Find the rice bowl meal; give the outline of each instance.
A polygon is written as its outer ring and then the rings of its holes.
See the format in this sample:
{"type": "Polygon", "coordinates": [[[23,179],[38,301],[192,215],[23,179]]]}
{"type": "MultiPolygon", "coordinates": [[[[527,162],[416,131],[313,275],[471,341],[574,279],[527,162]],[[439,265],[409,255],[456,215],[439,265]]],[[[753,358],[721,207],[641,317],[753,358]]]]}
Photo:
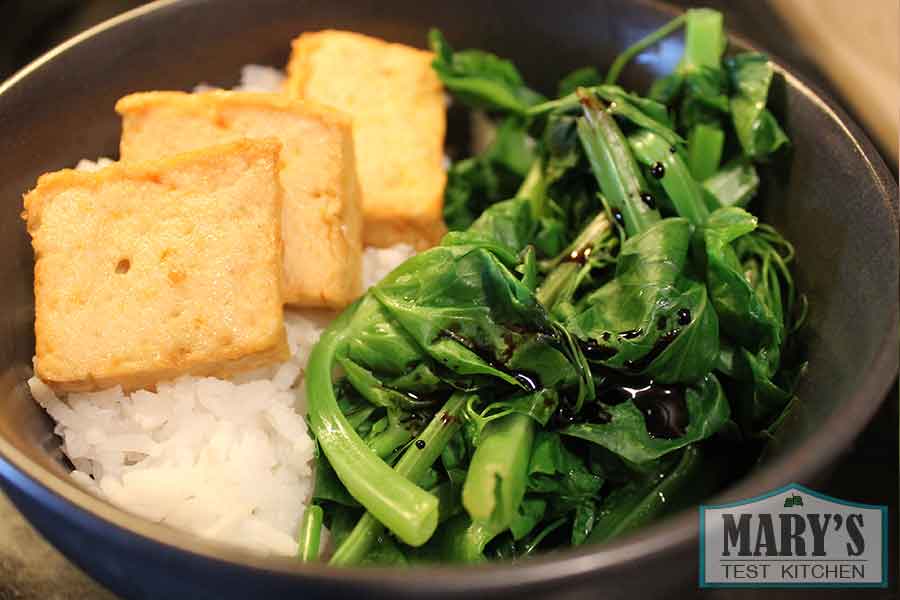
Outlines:
{"type": "Polygon", "coordinates": [[[341,565],[403,565],[518,560],[553,549],[608,541],[705,498],[748,471],[787,414],[803,401],[793,393],[806,365],[796,334],[805,321],[806,298],[794,288],[791,243],[753,214],[762,171],[783,160],[790,140],[766,105],[773,68],[761,53],[727,54],[722,14],[704,9],[689,11],[627,49],[603,74],[591,65],[561,77],[553,97],[534,91],[512,63],[482,50],[457,51],[434,29],[426,51],[348,31],[305,32],[295,40],[286,70],[247,64],[238,87],[229,91],[199,83],[193,91],[135,91],[115,103],[123,125],[119,158],[82,159],[75,169],[43,175],[25,197],[23,214],[35,253],[35,376],[28,381],[33,398],[50,414],[77,483],[101,498],[152,521],[256,552],[341,565]],[[640,94],[616,85],[619,73],[634,56],[682,27],[686,50],[677,69],[640,94]],[[450,103],[472,123],[471,148],[449,148],[446,112],[450,103]]]}

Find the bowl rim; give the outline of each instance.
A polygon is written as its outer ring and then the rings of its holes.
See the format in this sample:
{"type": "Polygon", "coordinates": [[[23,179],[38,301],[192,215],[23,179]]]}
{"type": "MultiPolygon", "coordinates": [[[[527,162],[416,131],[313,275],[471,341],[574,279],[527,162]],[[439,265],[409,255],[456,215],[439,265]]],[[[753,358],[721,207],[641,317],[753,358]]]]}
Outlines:
{"type": "MultiPolygon", "coordinates": [[[[671,556],[696,542],[699,527],[696,509],[685,509],[668,518],[603,545],[572,548],[541,555],[516,564],[504,563],[458,566],[449,565],[417,567],[416,574],[424,577],[408,578],[408,570],[391,568],[332,567],[321,563],[303,563],[288,557],[267,557],[155,523],[110,504],[36,463],[0,436],[0,476],[33,498],[40,494],[57,513],[75,511],[75,518],[164,547],[168,550],[240,569],[250,569],[313,583],[334,583],[336,579],[349,585],[363,586],[377,583],[383,589],[397,589],[409,594],[438,588],[449,593],[471,591],[474,587],[485,592],[541,585],[585,577],[597,571],[626,568],[633,559],[650,556],[671,556]]],[[[752,497],[791,481],[806,480],[818,474],[839,455],[863,429],[880,406],[898,371],[898,326],[900,307],[896,305],[863,385],[830,415],[822,428],[797,447],[707,499],[705,503],[720,503],[752,497]]],[[[790,69],[789,65],[772,53],[766,52],[776,71],[787,83],[842,128],[847,141],[855,146],[893,220],[894,230],[898,223],[898,186],[868,136],[829,95],[790,69]]],[[[197,0],[158,0],[108,19],[68,39],[29,63],[0,85],[0,97],[35,72],[51,64],[59,56],[123,24],[179,5],[196,4],[197,0]]],[[[640,4],[672,17],[683,10],[656,0],[636,0],[640,4]]],[[[755,52],[759,48],[741,36],[727,30],[729,43],[755,52]]]]}

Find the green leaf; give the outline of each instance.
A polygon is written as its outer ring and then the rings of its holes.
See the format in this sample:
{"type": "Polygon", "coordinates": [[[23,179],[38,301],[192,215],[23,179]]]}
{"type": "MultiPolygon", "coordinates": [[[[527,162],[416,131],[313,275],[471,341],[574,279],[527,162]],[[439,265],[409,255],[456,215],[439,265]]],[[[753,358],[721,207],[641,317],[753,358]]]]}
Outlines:
{"type": "Polygon", "coordinates": [[[428,400],[420,401],[412,396],[387,387],[370,371],[351,360],[345,357],[338,357],[337,362],[342,369],[349,383],[358,391],[360,395],[373,404],[383,408],[413,411],[424,409],[433,403],[428,400]]]}
{"type": "Polygon", "coordinates": [[[444,198],[444,217],[449,229],[455,231],[466,229],[491,205],[514,196],[535,159],[535,150],[526,129],[526,124],[522,119],[509,117],[501,123],[491,144],[482,154],[452,164],[448,172],[444,198]]]}
{"type": "Polygon", "coordinates": [[[745,155],[752,159],[760,159],[774,152],[789,141],[774,117],[766,108],[767,97],[773,74],[772,66],[767,57],[763,54],[748,52],[726,59],[725,63],[734,91],[731,97],[731,105],[732,119],[737,136],[745,155]]]}
{"type": "Polygon", "coordinates": [[[530,533],[543,519],[546,511],[547,503],[544,499],[537,497],[526,497],[520,504],[516,514],[510,524],[509,528],[514,540],[520,540],[530,533]]]}
{"type": "Polygon", "coordinates": [[[474,107],[524,114],[530,106],[543,101],[543,97],[525,85],[519,72],[513,64],[492,54],[478,50],[454,51],[448,44],[439,30],[433,28],[429,33],[429,42],[435,57],[432,65],[445,86],[458,98],[468,105],[474,107]]]}
{"type": "Polygon", "coordinates": [[[422,353],[415,340],[408,335],[399,324],[381,305],[373,296],[367,295],[360,301],[353,318],[353,335],[344,340],[345,345],[343,354],[356,363],[384,376],[402,376],[422,360],[422,353]]]}
{"type": "Polygon", "coordinates": [[[580,311],[567,322],[566,327],[578,338],[601,345],[607,357],[596,359],[606,366],[619,370],[645,374],[665,383],[697,381],[710,371],[718,355],[718,321],[707,299],[705,285],[684,276],[691,231],[687,221],[680,218],[662,220],[642,234],[626,240],[619,255],[614,278],[585,298],[580,311]],[[679,324],[679,311],[688,311],[690,322],[686,325],[679,324]]]}
{"type": "Polygon", "coordinates": [[[420,560],[430,563],[478,563],[486,560],[483,553],[486,545],[501,532],[490,528],[482,522],[474,522],[467,514],[461,514],[441,524],[432,539],[416,553],[420,560]]]}
{"type": "Polygon", "coordinates": [[[368,565],[377,566],[389,566],[402,567],[407,566],[409,562],[397,542],[386,533],[381,533],[369,551],[359,564],[364,566],[368,565]]]}
{"type": "Polygon", "coordinates": [[[528,416],[542,426],[546,426],[559,404],[559,392],[550,386],[533,392],[520,392],[511,396],[503,395],[502,399],[490,403],[476,415],[470,414],[469,418],[477,425],[479,435],[486,424],[495,419],[501,418],[512,413],[528,416]]]}
{"type": "Polygon", "coordinates": [[[732,161],[724,166],[717,172],[703,182],[703,186],[709,194],[707,198],[712,198],[714,202],[710,209],[732,206],[744,208],[755,195],[759,187],[759,178],[755,167],[748,161],[739,159],[732,161]]]}
{"type": "Polygon", "coordinates": [[[605,479],[602,475],[588,469],[583,459],[565,447],[559,433],[544,431],[539,431],[536,436],[528,471],[528,493],[545,495],[554,505],[555,512],[567,512],[576,508],[587,500],[595,497],[603,485],[605,479]]]}
{"type": "Polygon", "coordinates": [[[531,241],[535,234],[537,226],[533,218],[528,198],[524,197],[519,197],[496,203],[487,209],[476,219],[465,232],[450,232],[441,243],[445,245],[468,245],[474,243],[494,242],[502,245],[512,252],[518,252],[524,249],[531,241]]]}
{"type": "MultiPolygon", "coordinates": [[[[727,207],[715,211],[700,230],[705,250],[707,287],[723,330],[742,345],[750,348],[769,347],[779,348],[784,336],[784,325],[773,311],[773,307],[764,301],[745,276],[745,270],[731,244],[739,238],[755,230],[757,226],[757,219],[742,209],[734,207],[727,207]]],[[[780,301],[777,309],[780,315],[780,301]]]]}
{"type": "Polygon", "coordinates": [[[583,423],[570,426],[560,432],[565,435],[580,438],[599,445],[629,461],[636,463],[651,461],[714,434],[728,422],[730,415],[728,402],[717,379],[713,374],[709,374],[696,386],[687,387],[685,393],[688,416],[688,424],[684,431],[684,435],[670,439],[654,437],[648,432],[644,416],[631,400],[605,408],[610,420],[605,423],[583,423]]]}
{"type": "Polygon", "coordinates": [[[586,542],[589,535],[594,528],[597,515],[597,505],[593,500],[587,499],[576,507],[572,526],[571,543],[574,547],[586,542]]]}
{"type": "Polygon", "coordinates": [[[353,498],[338,478],[327,458],[320,450],[317,442],[316,447],[316,456],[315,485],[312,500],[316,502],[331,502],[345,506],[352,507],[360,507],[359,503],[353,498]]]}
{"type": "Polygon", "coordinates": [[[653,82],[648,92],[648,98],[665,105],[672,105],[677,97],[681,94],[684,84],[684,76],[677,71],[658,79],[653,82]]]}
{"type": "Polygon", "coordinates": [[[693,445],[684,449],[676,464],[664,464],[643,478],[636,479],[615,490],[601,502],[596,518],[596,523],[587,540],[588,544],[605,542],[641,527],[666,514],[700,499],[711,490],[707,474],[703,472],[708,468],[700,452],[693,445]]]}
{"type": "Polygon", "coordinates": [[[542,387],[544,381],[558,381],[560,364],[566,361],[558,331],[535,296],[503,263],[513,256],[498,257],[498,248],[483,244],[441,246],[416,255],[395,270],[370,291],[429,358],[459,376],[495,378],[527,391],[542,387]],[[516,366],[535,370],[524,374],[515,371],[516,366]],[[530,357],[541,356],[542,363],[530,357]]]}

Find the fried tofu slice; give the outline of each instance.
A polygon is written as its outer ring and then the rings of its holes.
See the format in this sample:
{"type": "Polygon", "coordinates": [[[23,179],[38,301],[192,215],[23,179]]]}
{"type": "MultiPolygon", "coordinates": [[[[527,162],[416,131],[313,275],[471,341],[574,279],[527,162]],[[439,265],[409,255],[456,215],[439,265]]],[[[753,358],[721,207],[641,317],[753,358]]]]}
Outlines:
{"type": "Polygon", "coordinates": [[[121,385],[126,391],[154,387],[155,383],[185,374],[224,377],[288,358],[281,290],[281,190],[278,178],[279,143],[275,140],[245,140],[151,162],[118,163],[96,172],[65,170],[40,176],[36,188],[25,195],[23,214],[35,253],[34,289],[35,299],[36,375],[57,391],[90,391],[121,385]]]}
{"type": "Polygon", "coordinates": [[[363,201],[364,243],[384,247],[403,242],[424,249],[437,243],[446,231],[442,216],[443,198],[446,176],[443,166],[446,112],[443,88],[431,65],[433,53],[352,32],[330,30],[302,34],[293,41],[286,88],[289,95],[334,106],[352,116],[355,146],[363,201]]]}
{"type": "Polygon", "coordinates": [[[284,192],[283,234],[284,246],[284,296],[287,303],[299,306],[342,308],[361,294],[362,218],[352,139],[352,126],[349,118],[329,107],[291,99],[281,94],[216,91],[206,93],[152,92],[129,95],[119,101],[115,109],[124,117],[120,150],[121,160],[145,160],[243,138],[277,137],[282,144],[280,177],[284,192]]]}

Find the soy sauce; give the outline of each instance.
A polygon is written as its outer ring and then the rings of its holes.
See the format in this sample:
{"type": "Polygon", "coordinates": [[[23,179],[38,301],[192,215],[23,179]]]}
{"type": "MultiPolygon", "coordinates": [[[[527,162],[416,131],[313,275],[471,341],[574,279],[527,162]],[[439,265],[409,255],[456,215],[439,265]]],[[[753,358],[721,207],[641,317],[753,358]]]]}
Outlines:
{"type": "Polygon", "coordinates": [[[581,344],[581,349],[584,355],[588,360],[595,361],[603,361],[611,358],[619,351],[615,348],[600,344],[593,340],[590,340],[581,344]]]}
{"type": "MultiPolygon", "coordinates": [[[[648,433],[654,438],[670,439],[683,436],[688,425],[689,419],[683,386],[656,383],[652,379],[644,377],[630,377],[619,374],[609,374],[598,388],[598,398],[603,405],[612,406],[631,401],[643,416],[648,433]]],[[[610,414],[601,406],[598,416],[600,422],[609,422],[610,414]]]]}

